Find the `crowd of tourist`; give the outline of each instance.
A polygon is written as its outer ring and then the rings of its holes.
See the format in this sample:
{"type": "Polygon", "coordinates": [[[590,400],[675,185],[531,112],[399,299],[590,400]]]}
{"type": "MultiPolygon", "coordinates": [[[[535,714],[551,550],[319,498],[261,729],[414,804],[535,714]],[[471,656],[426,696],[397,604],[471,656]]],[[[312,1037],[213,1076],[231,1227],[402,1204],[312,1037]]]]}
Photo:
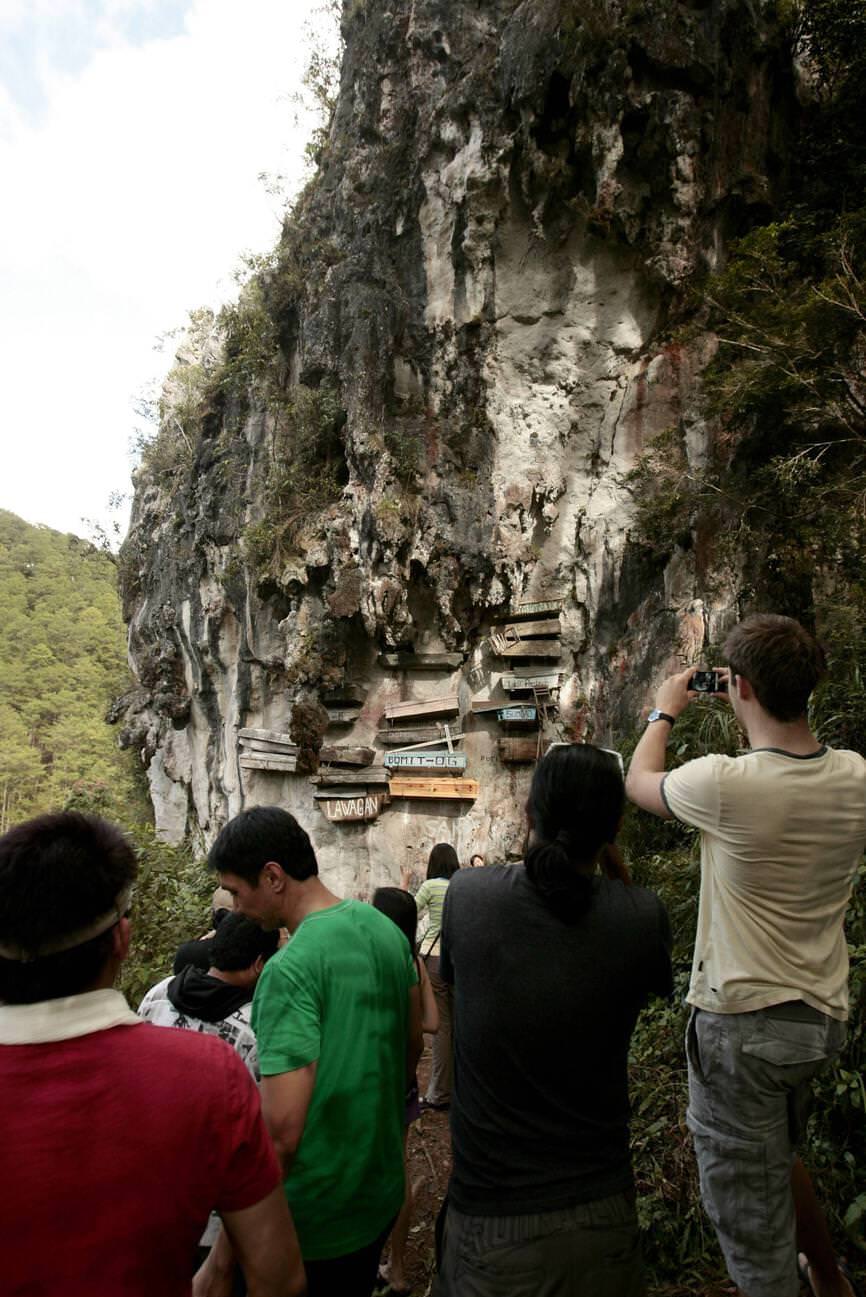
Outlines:
{"type": "Polygon", "coordinates": [[[311,838],[290,814],[275,807],[246,809],[222,829],[208,856],[218,882],[210,932],[180,949],[173,973],[151,988],[134,1014],[114,986],[130,945],[135,856],[121,833],[102,819],[73,812],[40,816],[0,837],[0,1088],[5,1116],[0,1156],[1,1291],[11,1297],[369,1297],[377,1287],[404,1294],[413,1187],[405,1171],[407,1130],[425,1108],[449,1111],[454,1166],[437,1233],[434,1297],[638,1297],[646,1292],[629,1140],[628,1049],[637,1018],[649,997],[673,994],[670,924],[659,897],[634,883],[616,843],[627,796],[646,812],[697,827],[701,843],[701,886],[687,1029],[688,1113],[704,1201],[732,1279],[743,1297],[796,1297],[800,1279],[816,1297],[848,1297],[862,1290],[834,1248],[808,1172],[796,1153],[814,1076],[844,1045],[848,1000],[844,915],[866,840],[866,760],[819,744],[808,726],[807,700],[824,670],[822,649],[790,618],[762,614],[733,628],[715,682],[750,741],[741,757],[707,756],[665,772],[667,737],[695,696],[690,668],[663,683],[625,779],[616,753],[585,743],[555,745],[537,764],[529,792],[524,862],[461,869],[452,845],[436,844],[419,889],[380,887],[369,904],[336,896],[322,882],[311,838]],[[433,1043],[430,1082],[421,1100],[416,1073],[425,1035],[433,1043]]]}

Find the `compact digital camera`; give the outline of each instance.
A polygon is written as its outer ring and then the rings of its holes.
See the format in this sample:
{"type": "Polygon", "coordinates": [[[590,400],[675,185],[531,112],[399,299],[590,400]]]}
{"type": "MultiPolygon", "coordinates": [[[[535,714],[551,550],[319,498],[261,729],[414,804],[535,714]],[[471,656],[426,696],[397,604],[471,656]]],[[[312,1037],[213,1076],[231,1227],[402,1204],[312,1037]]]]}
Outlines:
{"type": "Polygon", "coordinates": [[[718,670],[700,670],[693,673],[688,683],[688,688],[696,692],[710,694],[722,692],[727,692],[727,681],[718,670]]]}

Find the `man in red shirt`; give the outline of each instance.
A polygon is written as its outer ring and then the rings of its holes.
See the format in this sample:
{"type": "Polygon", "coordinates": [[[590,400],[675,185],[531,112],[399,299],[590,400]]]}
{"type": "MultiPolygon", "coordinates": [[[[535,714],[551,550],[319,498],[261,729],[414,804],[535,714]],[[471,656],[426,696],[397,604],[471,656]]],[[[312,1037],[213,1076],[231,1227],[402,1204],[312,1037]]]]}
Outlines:
{"type": "Polygon", "coordinates": [[[0,839],[0,1089],[5,1117],[0,1152],[0,1248],[3,1292],[10,1297],[190,1297],[196,1244],[212,1208],[220,1213],[244,1269],[251,1297],[299,1297],[305,1290],[303,1268],[273,1149],[263,1124],[255,1085],[236,1053],[218,1038],[170,1029],[158,1030],[136,1018],[113,985],[130,944],[129,902],[137,862],[120,831],[96,817],[63,813],[43,816],[12,829],[0,839]]]}

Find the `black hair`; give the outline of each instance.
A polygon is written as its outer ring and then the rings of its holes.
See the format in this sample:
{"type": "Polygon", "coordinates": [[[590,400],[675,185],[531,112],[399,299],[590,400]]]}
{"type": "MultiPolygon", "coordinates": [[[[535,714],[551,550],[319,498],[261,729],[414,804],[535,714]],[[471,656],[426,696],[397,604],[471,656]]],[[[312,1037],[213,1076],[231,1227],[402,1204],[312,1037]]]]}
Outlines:
{"type": "Polygon", "coordinates": [[[273,861],[289,876],[300,882],[318,874],[318,864],[309,836],[290,813],[278,807],[256,807],[241,812],[221,830],[209,852],[208,866],[217,873],[232,873],[255,887],[264,864],[273,861]]]}
{"type": "MultiPolygon", "coordinates": [[[[525,855],[526,875],[551,910],[566,923],[573,923],[590,907],[594,892],[593,867],[603,849],[613,844],[621,821],[625,800],[623,775],[614,756],[588,743],[553,748],[536,766],[526,810],[532,827],[531,844],[525,855]]],[[[622,870],[611,867],[611,871],[623,878],[622,870]]]]}
{"type": "Polygon", "coordinates": [[[460,868],[459,859],[455,849],[450,843],[437,843],[431,850],[428,862],[426,876],[428,880],[437,878],[450,879],[460,868]]]}
{"type": "Polygon", "coordinates": [[[0,957],[0,1000],[17,1005],[79,994],[91,988],[103,971],[113,948],[112,929],[61,953],[37,955],[40,948],[88,926],[112,910],[120,893],[133,882],[138,868],[134,852],[118,828],[95,816],[70,811],[42,815],[14,827],[0,838],[0,942],[22,948],[36,957],[24,961],[0,957]]]}
{"type": "Polygon", "coordinates": [[[413,955],[417,952],[417,907],[415,899],[409,892],[397,887],[378,887],[373,896],[372,905],[390,918],[406,937],[413,955]]]}
{"type": "Polygon", "coordinates": [[[260,955],[265,962],[277,951],[279,940],[279,929],[265,931],[257,924],[237,913],[227,912],[210,943],[210,964],[222,972],[242,971],[249,968],[260,955]]]}

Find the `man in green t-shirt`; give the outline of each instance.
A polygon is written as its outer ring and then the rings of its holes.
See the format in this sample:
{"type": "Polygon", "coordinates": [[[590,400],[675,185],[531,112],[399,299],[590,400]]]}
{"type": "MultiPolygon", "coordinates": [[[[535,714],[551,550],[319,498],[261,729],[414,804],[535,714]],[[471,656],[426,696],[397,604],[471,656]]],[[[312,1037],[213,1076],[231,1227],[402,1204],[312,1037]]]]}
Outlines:
{"type": "MultiPolygon", "coordinates": [[[[414,960],[404,936],[390,920],[367,904],[334,896],[319,879],[316,856],[307,833],[287,811],[262,806],[241,813],[222,830],[210,852],[209,863],[234,899],[235,909],[267,929],[286,926],[291,941],[266,966],[253,999],[252,1024],[258,1041],[263,1112],[284,1170],[285,1190],[293,1211],[307,1275],[309,1297],[367,1297],[373,1291],[381,1249],[404,1199],[403,1128],[404,1095],[422,1048],[420,1001],[414,960]]],[[[225,1244],[214,1249],[212,1292],[216,1293],[228,1259],[225,1244]]]]}

